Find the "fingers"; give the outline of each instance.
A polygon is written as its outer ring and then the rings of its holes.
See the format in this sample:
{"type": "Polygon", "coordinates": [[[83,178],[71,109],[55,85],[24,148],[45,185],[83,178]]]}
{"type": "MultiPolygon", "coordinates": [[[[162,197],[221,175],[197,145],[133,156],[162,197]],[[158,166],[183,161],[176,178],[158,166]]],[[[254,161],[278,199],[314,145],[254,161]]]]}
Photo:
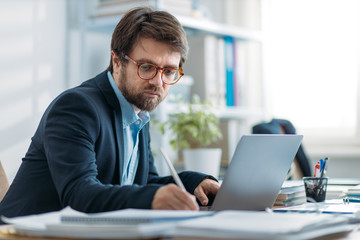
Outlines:
{"type": "Polygon", "coordinates": [[[206,206],[209,202],[207,195],[211,194],[216,195],[220,186],[221,185],[217,182],[213,180],[209,179],[205,179],[195,188],[194,193],[194,194],[203,206],[206,206]]]}
{"type": "Polygon", "coordinates": [[[194,194],[199,201],[203,206],[206,206],[207,205],[209,201],[207,195],[205,193],[203,188],[198,186],[194,191],[194,194]]]}
{"type": "Polygon", "coordinates": [[[180,188],[174,184],[168,184],[158,189],[155,194],[152,203],[152,208],[155,209],[160,209],[183,210],[199,210],[199,206],[196,202],[196,198],[192,195],[187,192],[184,191],[180,188]]]}

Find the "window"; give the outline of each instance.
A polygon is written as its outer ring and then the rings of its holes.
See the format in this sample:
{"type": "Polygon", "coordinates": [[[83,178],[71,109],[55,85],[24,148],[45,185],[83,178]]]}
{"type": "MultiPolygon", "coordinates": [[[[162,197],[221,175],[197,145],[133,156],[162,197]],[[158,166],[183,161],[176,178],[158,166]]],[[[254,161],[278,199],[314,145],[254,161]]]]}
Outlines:
{"type": "Polygon", "coordinates": [[[265,73],[268,93],[267,93],[271,117],[284,118],[291,120],[300,132],[306,136],[305,141],[327,144],[333,143],[340,144],[358,143],[359,116],[358,105],[359,58],[360,0],[271,0],[265,1],[264,14],[264,29],[266,50],[265,55],[265,73]]]}

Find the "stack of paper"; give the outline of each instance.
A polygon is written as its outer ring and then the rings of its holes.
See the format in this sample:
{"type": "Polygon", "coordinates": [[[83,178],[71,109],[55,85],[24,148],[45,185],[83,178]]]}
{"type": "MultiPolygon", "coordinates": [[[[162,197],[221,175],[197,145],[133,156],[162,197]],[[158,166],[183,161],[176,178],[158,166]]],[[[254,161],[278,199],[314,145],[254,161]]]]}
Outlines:
{"type": "Polygon", "coordinates": [[[349,189],[345,190],[341,196],[342,196],[345,202],[349,203],[351,202],[356,203],[360,203],[360,185],[356,185],[356,186],[348,188],[349,189]]]}
{"type": "Polygon", "coordinates": [[[225,211],[217,212],[146,210],[124,210],[95,214],[86,214],[77,212],[68,208],[62,211],[8,219],[3,217],[2,220],[13,225],[12,233],[36,236],[88,239],[133,239],[146,238],[201,239],[297,239],[307,239],[334,234],[348,233],[358,225],[350,224],[350,220],[344,215],[340,216],[330,215],[282,213],[273,213],[253,211],[225,211]]]}
{"type": "Polygon", "coordinates": [[[355,218],[360,221],[360,203],[350,203],[346,204],[342,199],[335,199],[331,200],[326,200],[325,202],[311,203],[305,203],[300,205],[278,208],[272,210],[275,212],[287,212],[308,213],[314,213],[337,214],[345,214],[350,216],[354,219],[355,218]]]}
{"type": "Polygon", "coordinates": [[[347,233],[355,227],[349,224],[346,217],[342,216],[311,214],[277,213],[270,214],[266,212],[236,211],[222,211],[212,216],[196,219],[186,221],[179,224],[176,229],[176,239],[184,239],[188,238],[197,239],[270,239],[310,239],[340,233],[347,233]]]}
{"type": "Polygon", "coordinates": [[[23,217],[9,218],[2,217],[3,221],[13,225],[12,231],[18,234],[49,237],[64,237],[88,239],[121,239],[148,238],[163,237],[169,235],[178,223],[185,220],[199,217],[208,216],[214,214],[213,212],[181,211],[153,210],[131,209],[113,211],[101,213],[87,214],[76,211],[68,207],[61,211],[23,217]]]}
{"type": "Polygon", "coordinates": [[[329,178],[328,180],[326,196],[326,199],[338,199],[342,196],[347,194],[349,190],[349,193],[356,194],[357,191],[359,196],[360,194],[360,179],[348,178],[329,178]]]}
{"type": "Polygon", "coordinates": [[[349,188],[345,191],[344,192],[345,194],[350,195],[356,195],[360,196],[360,185],[357,185],[349,188]]]}
{"type": "Polygon", "coordinates": [[[302,180],[298,180],[294,181],[285,181],[275,202],[274,207],[292,206],[302,204],[306,202],[306,198],[304,185],[302,180]]]}

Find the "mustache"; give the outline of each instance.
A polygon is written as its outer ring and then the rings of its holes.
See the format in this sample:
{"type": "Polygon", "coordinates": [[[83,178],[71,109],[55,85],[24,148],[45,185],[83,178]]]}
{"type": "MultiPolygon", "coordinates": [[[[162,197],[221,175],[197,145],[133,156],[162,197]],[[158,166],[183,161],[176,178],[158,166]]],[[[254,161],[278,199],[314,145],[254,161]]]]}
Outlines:
{"type": "Polygon", "coordinates": [[[145,88],[145,90],[149,90],[156,93],[161,93],[161,88],[159,87],[153,86],[155,85],[150,85],[149,87],[145,88]]]}

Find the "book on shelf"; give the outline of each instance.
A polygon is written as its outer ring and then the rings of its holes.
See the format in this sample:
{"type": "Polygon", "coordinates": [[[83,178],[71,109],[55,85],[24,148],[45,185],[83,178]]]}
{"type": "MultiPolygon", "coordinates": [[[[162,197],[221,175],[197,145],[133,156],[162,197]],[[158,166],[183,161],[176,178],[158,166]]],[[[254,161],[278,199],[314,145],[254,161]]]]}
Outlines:
{"type": "Polygon", "coordinates": [[[196,35],[194,36],[188,36],[188,42],[190,48],[188,58],[183,67],[185,75],[189,75],[194,78],[194,82],[191,93],[199,95],[202,101],[206,100],[210,101],[215,105],[220,105],[224,102],[221,98],[220,93],[224,91],[220,89],[226,87],[220,85],[223,81],[220,76],[224,74],[220,72],[222,61],[217,57],[220,55],[218,45],[219,47],[219,41],[216,36],[210,35],[196,35]]]}
{"type": "Polygon", "coordinates": [[[246,100],[245,95],[245,83],[247,62],[246,57],[246,43],[243,41],[235,40],[233,45],[234,49],[234,89],[234,100],[235,106],[242,106],[246,105],[245,100],[246,100]]]}
{"type": "Polygon", "coordinates": [[[192,0],[183,0],[179,1],[175,0],[105,0],[99,2],[98,6],[94,13],[94,17],[101,17],[108,16],[121,15],[125,13],[129,10],[133,8],[146,6],[155,9],[160,10],[164,10],[176,15],[194,16],[196,11],[194,10],[192,0]]]}
{"type": "Polygon", "coordinates": [[[224,39],[225,43],[225,47],[224,51],[225,57],[225,62],[226,82],[226,105],[232,107],[230,106],[235,106],[235,96],[234,91],[236,88],[236,86],[233,86],[237,83],[234,80],[234,42],[233,38],[229,37],[225,37],[224,39]]]}
{"type": "Polygon", "coordinates": [[[236,105],[236,107],[245,105],[245,82],[246,74],[246,46],[244,41],[234,39],[230,37],[225,37],[224,40],[225,47],[224,51],[225,59],[225,81],[226,89],[225,93],[226,99],[226,105],[231,107],[236,105]]]}
{"type": "Polygon", "coordinates": [[[216,63],[217,73],[217,102],[219,106],[226,106],[226,91],[225,86],[226,86],[225,65],[225,56],[224,52],[225,46],[225,42],[223,38],[219,38],[218,37],[216,46],[217,50],[216,55],[217,59],[216,63]]]}
{"type": "Polygon", "coordinates": [[[244,87],[246,67],[244,43],[242,41],[227,37],[225,38],[207,34],[202,34],[200,35],[189,35],[188,40],[190,49],[187,61],[185,63],[183,68],[186,75],[191,75],[194,79],[194,84],[192,90],[192,94],[198,94],[202,100],[208,100],[217,106],[240,106],[244,105],[244,87]]]}

